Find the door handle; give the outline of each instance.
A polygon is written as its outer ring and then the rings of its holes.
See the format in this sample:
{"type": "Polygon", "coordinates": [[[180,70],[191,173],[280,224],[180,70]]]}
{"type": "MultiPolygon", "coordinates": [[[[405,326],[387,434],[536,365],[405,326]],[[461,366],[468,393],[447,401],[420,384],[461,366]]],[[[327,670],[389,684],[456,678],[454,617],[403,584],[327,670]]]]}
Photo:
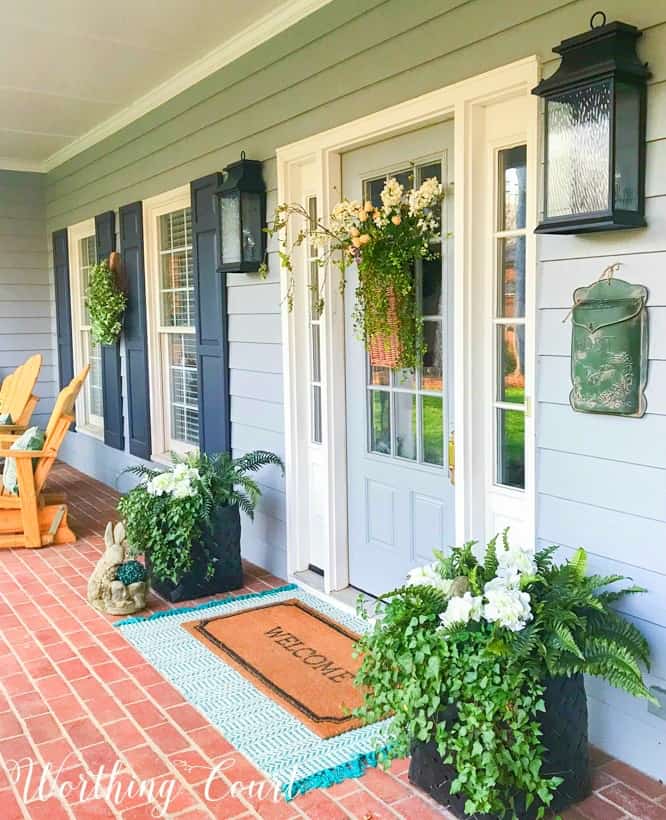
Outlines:
{"type": "Polygon", "coordinates": [[[453,430],[449,433],[448,444],[448,468],[449,478],[452,485],[455,485],[455,434],[453,430]]]}

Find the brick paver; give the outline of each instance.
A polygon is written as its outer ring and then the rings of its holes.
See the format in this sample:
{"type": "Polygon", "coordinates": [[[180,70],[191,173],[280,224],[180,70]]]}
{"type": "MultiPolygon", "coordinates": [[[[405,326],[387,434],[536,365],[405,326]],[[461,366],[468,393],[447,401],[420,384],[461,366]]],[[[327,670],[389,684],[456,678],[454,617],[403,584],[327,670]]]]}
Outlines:
{"type": "MultiPolygon", "coordinates": [[[[114,818],[141,820],[163,816],[180,820],[239,817],[337,819],[426,818],[451,816],[408,783],[406,761],[395,761],[388,772],[372,771],[368,776],[305,795],[288,804],[274,802],[268,789],[257,792],[261,774],[141,656],[112,625],[114,619],[93,611],[85,601],[88,578],[103,548],[103,530],[107,521],[115,518],[116,492],[64,465],[58,465],[52,474],[52,487],[68,493],[73,527],[80,537],[76,544],[39,550],[0,551],[0,819],[7,820],[114,818]],[[229,764],[219,768],[214,782],[207,784],[208,773],[225,755],[229,764]],[[115,775],[94,785],[101,766],[108,775],[116,767],[115,775]]],[[[595,795],[564,815],[571,818],[666,818],[666,787],[595,750],[595,795]]],[[[246,565],[244,592],[272,588],[284,582],[257,567],[246,565]]],[[[149,606],[154,611],[170,606],[153,595],[149,606]]]]}

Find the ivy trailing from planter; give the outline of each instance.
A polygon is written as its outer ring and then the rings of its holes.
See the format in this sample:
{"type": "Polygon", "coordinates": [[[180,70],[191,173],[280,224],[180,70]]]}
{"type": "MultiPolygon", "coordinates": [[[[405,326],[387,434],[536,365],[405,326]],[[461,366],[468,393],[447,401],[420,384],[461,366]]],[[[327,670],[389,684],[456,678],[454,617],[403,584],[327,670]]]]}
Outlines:
{"type": "MultiPolygon", "coordinates": [[[[335,206],[326,225],[300,204],[281,204],[276,210],[273,222],[267,229],[269,236],[281,235],[279,258],[290,274],[286,297],[289,309],[293,309],[296,287],[292,257],[294,249],[307,244],[315,253],[315,263],[325,271],[322,277],[308,283],[315,313],[321,313],[324,306],[323,294],[328,263],[332,264],[342,272],[341,289],[345,287],[344,272],[349,264],[358,264],[359,281],[355,295],[354,322],[357,333],[371,353],[374,364],[411,369],[420,366],[425,350],[422,319],[418,307],[416,291],[415,262],[439,256],[440,207],[443,196],[443,188],[436,178],[426,179],[419,188],[407,190],[394,178],[388,178],[381,194],[381,206],[344,199],[335,206]],[[295,235],[290,235],[288,229],[292,221],[296,223],[295,235]]],[[[266,276],[268,269],[265,262],[260,271],[266,276]]]]}
{"type": "Polygon", "coordinates": [[[654,700],[643,680],[641,668],[649,666],[649,646],[640,631],[611,607],[625,596],[645,591],[641,587],[615,587],[624,577],[588,575],[585,550],[578,550],[570,560],[558,566],[553,560],[554,547],[536,552],[509,546],[505,535],[502,545],[492,539],[482,560],[476,557],[473,542],[452,550],[448,557],[437,552],[434,564],[412,571],[406,586],[380,597],[374,628],[362,637],[356,649],[363,659],[356,681],[366,692],[364,705],[355,713],[369,724],[392,716],[387,736],[380,739],[391,758],[408,755],[415,744],[434,743],[443,763],[453,765],[456,775],[449,791],[466,795],[464,810],[468,815],[491,814],[503,819],[514,817],[533,806],[535,816],[542,817],[562,780],[541,770],[545,752],[538,720],[544,709],[544,692],[547,681],[584,674],[595,675],[639,698],[654,700]]]}
{"type": "Polygon", "coordinates": [[[127,296],[118,286],[114,273],[109,266],[108,262],[104,260],[91,268],[85,295],[85,303],[90,317],[91,331],[93,341],[100,344],[109,345],[115,344],[121,334],[123,318],[127,303],[127,296]]]}

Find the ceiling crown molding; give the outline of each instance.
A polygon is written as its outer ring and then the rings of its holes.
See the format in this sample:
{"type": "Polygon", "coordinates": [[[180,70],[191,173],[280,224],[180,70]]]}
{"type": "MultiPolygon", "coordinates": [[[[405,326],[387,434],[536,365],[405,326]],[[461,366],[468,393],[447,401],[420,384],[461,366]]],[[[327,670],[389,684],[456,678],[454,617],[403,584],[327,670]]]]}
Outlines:
{"type": "Polygon", "coordinates": [[[0,171],[34,172],[39,173],[45,173],[47,170],[45,162],[18,159],[16,158],[0,157],[0,171]]]}
{"type": "Polygon", "coordinates": [[[332,0],[288,0],[207,54],[133,102],[128,106],[55,152],[42,163],[33,163],[33,170],[49,171],[129,124],[236,59],[328,4],[332,0]]]}

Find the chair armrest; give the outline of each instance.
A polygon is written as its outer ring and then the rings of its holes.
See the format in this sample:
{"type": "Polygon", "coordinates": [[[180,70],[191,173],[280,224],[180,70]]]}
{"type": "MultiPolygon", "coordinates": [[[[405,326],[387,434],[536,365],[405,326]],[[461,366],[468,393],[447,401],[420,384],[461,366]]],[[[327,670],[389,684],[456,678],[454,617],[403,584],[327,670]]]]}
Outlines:
{"type": "Polygon", "coordinates": [[[0,458],[14,458],[18,459],[35,458],[43,457],[50,454],[45,450],[24,450],[4,449],[0,449],[0,458]]]}
{"type": "Polygon", "coordinates": [[[0,435],[19,435],[23,433],[28,428],[24,425],[12,424],[0,424],[0,435]]]}

